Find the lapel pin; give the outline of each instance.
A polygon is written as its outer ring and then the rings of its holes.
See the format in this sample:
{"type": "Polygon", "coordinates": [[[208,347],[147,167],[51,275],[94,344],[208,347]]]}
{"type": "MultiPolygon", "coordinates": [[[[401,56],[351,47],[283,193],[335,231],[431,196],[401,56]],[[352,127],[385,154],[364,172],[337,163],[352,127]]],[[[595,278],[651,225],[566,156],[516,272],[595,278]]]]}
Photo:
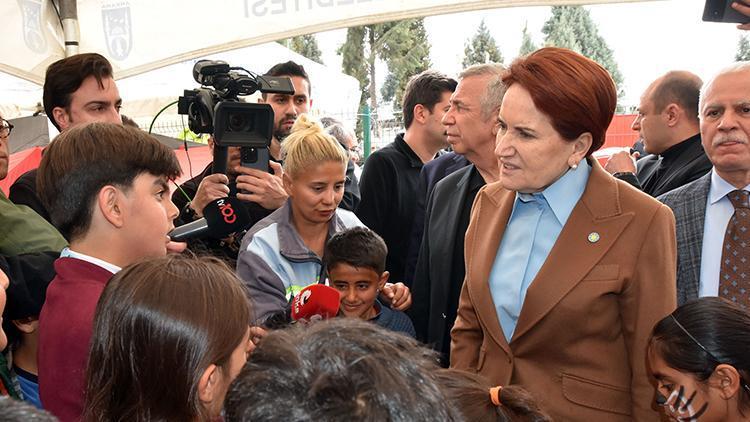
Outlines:
{"type": "Polygon", "coordinates": [[[600,236],[599,233],[595,232],[591,232],[588,236],[587,238],[590,243],[595,243],[599,241],[600,240],[600,236]]]}

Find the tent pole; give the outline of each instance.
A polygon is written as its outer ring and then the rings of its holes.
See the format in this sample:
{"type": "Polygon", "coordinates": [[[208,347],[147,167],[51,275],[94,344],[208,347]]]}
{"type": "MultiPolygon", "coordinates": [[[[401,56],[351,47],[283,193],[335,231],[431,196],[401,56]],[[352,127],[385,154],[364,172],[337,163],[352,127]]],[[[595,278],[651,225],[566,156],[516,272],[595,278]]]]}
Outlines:
{"type": "Polygon", "coordinates": [[[68,57],[79,53],[80,32],[77,13],[77,0],[60,0],[59,4],[60,8],[60,13],[65,45],[65,56],[68,57]]]}

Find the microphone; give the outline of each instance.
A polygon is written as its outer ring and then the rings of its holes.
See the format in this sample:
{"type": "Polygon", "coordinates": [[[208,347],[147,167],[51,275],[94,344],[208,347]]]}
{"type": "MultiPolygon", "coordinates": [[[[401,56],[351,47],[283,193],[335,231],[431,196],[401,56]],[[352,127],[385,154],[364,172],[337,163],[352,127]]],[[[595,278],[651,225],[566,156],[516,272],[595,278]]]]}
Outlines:
{"type": "Polygon", "coordinates": [[[245,229],[251,222],[249,214],[242,203],[237,199],[233,197],[226,197],[210,202],[203,210],[204,217],[190,223],[175,228],[169,234],[171,240],[177,242],[182,242],[193,238],[206,236],[216,238],[223,238],[231,234],[245,229]]]}
{"type": "Polygon", "coordinates": [[[298,295],[293,298],[291,305],[291,318],[296,321],[301,320],[313,321],[332,318],[338,314],[340,303],[340,296],[338,291],[331,287],[320,284],[313,284],[302,289],[298,295]]]}

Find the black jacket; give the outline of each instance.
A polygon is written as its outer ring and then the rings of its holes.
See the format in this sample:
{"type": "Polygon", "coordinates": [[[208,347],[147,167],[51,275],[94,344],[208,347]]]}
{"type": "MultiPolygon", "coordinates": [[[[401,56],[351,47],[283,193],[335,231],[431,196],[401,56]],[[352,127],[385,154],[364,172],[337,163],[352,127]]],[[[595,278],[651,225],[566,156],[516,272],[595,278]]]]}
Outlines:
{"type": "Polygon", "coordinates": [[[702,147],[700,133],[671,147],[659,155],[651,154],[637,161],[637,177],[630,174],[622,175],[618,174],[618,178],[627,182],[651,196],[656,197],[698,179],[709,172],[712,166],[702,147]]]}
{"type": "Polygon", "coordinates": [[[470,192],[471,178],[474,165],[469,165],[447,176],[436,185],[428,199],[425,215],[424,232],[412,287],[412,296],[413,304],[409,312],[417,333],[417,339],[428,344],[436,350],[443,353],[442,360],[446,364],[450,345],[449,335],[455,319],[450,320],[450,315],[456,316],[460,287],[463,283],[463,275],[454,276],[454,254],[457,247],[463,249],[463,233],[457,233],[457,227],[461,226],[461,218],[463,213],[466,219],[463,226],[467,228],[470,212],[461,213],[466,205],[467,196],[470,192]],[[451,290],[457,293],[451,301],[451,290]]]}
{"type": "Polygon", "coordinates": [[[390,280],[395,283],[404,281],[406,258],[416,206],[416,196],[420,172],[423,166],[422,161],[403,139],[403,134],[398,134],[393,142],[376,151],[366,160],[360,184],[361,200],[355,212],[360,221],[381,236],[388,247],[386,262],[386,269],[390,274],[390,280]]]}

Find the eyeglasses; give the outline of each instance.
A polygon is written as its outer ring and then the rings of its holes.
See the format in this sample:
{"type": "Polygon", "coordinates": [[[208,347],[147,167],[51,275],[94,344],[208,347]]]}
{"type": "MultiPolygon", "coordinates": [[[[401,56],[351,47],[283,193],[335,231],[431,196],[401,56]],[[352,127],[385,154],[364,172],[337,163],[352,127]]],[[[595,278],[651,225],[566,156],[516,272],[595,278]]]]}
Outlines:
{"type": "MultiPolygon", "coordinates": [[[[712,353],[697,340],[676,318],[672,313],[670,316],[674,322],[687,336],[709,356],[712,360],[718,364],[722,364],[723,362],[715,357],[716,356],[712,353]]],[[[740,381],[744,389],[750,394],[750,387],[740,375],[740,381]]]]}
{"type": "Polygon", "coordinates": [[[6,120],[2,119],[0,119],[0,138],[5,138],[9,136],[12,131],[14,127],[11,123],[6,120]]]}

